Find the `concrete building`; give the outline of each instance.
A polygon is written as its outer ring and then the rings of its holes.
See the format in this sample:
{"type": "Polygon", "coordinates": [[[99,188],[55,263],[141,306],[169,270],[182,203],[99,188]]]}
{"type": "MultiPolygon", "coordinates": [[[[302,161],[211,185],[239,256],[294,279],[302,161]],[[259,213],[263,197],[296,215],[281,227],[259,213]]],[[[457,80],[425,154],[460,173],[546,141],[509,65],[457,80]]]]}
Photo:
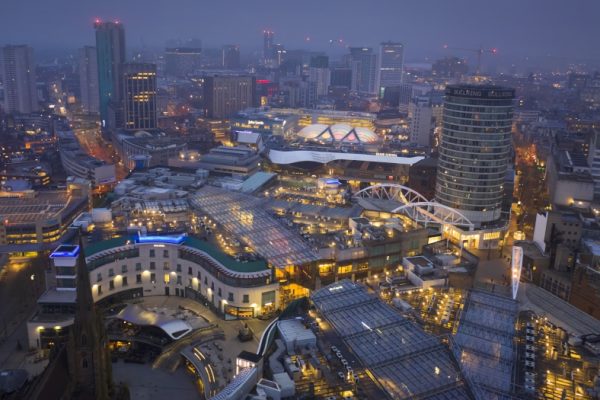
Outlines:
{"type": "Polygon", "coordinates": [[[22,113],[27,114],[39,109],[36,87],[35,62],[33,56],[33,49],[25,45],[9,45],[2,48],[0,55],[0,63],[4,88],[4,103],[3,108],[6,113],[22,113]]]}
{"type": "Polygon", "coordinates": [[[254,102],[254,78],[250,76],[237,76],[232,75],[228,76],[209,76],[204,79],[204,87],[205,105],[207,116],[211,118],[227,118],[242,110],[252,106],[254,102]]]}
{"type": "Polygon", "coordinates": [[[242,177],[250,175],[257,171],[260,161],[260,157],[255,150],[245,146],[239,146],[233,147],[221,146],[211,149],[208,153],[201,156],[197,165],[198,167],[209,171],[214,174],[227,175],[242,177]]]}
{"type": "Polygon", "coordinates": [[[96,44],[98,69],[99,105],[101,122],[103,127],[114,128],[120,118],[119,115],[122,99],[121,64],[125,62],[125,33],[123,25],[118,22],[103,22],[96,20],[94,25],[96,32],[96,44]]]}
{"type": "Polygon", "coordinates": [[[572,206],[580,208],[585,208],[589,207],[594,198],[594,181],[584,155],[577,150],[573,151],[564,150],[562,151],[554,151],[549,156],[546,165],[546,170],[547,184],[550,197],[550,202],[555,206],[572,206]]]}
{"type": "Polygon", "coordinates": [[[62,166],[67,174],[90,181],[93,187],[97,188],[101,188],[106,185],[110,185],[116,182],[116,173],[115,166],[93,157],[82,150],[77,139],[72,131],[56,132],[59,139],[59,152],[62,166]]]}
{"type": "Polygon", "coordinates": [[[165,50],[165,71],[167,75],[180,78],[184,78],[188,75],[201,68],[202,64],[202,50],[198,44],[194,46],[170,47],[165,50]]]}
{"type": "Polygon", "coordinates": [[[431,106],[430,99],[426,97],[416,97],[409,105],[410,127],[410,133],[409,140],[412,144],[429,148],[431,144],[431,138],[433,134],[433,110],[431,106]]]}
{"type": "Polygon", "coordinates": [[[308,80],[316,85],[316,93],[317,97],[322,97],[327,96],[331,79],[331,73],[329,69],[329,57],[322,55],[312,56],[308,72],[308,80]]]}
{"type": "Polygon", "coordinates": [[[447,86],[443,114],[443,126],[439,151],[439,159],[436,188],[436,200],[443,205],[454,208],[462,213],[474,224],[479,224],[498,221],[501,216],[504,192],[503,186],[510,158],[511,146],[511,134],[514,93],[513,89],[491,86],[454,85],[447,86]]]}
{"type": "Polygon", "coordinates": [[[386,88],[398,86],[402,84],[403,64],[404,56],[403,58],[404,47],[403,43],[387,41],[380,44],[378,61],[377,76],[377,85],[380,97],[383,97],[386,88]]]}
{"type": "Polygon", "coordinates": [[[226,45],[222,47],[222,64],[223,68],[230,69],[239,69],[241,65],[240,62],[240,45],[226,45]]]}
{"type": "Polygon", "coordinates": [[[45,244],[56,243],[64,234],[75,218],[82,212],[88,209],[91,190],[88,181],[69,183],[67,190],[41,191],[29,191],[15,194],[11,197],[3,197],[0,202],[0,245],[16,245],[13,251],[41,250],[45,244]]]}
{"type": "Polygon", "coordinates": [[[187,150],[187,144],[182,138],[170,137],[156,133],[153,134],[145,131],[139,131],[134,134],[117,134],[113,136],[113,142],[118,153],[126,167],[131,170],[138,168],[146,168],[154,166],[164,166],[168,165],[168,160],[178,156],[181,151],[187,150]]]}
{"type": "Polygon", "coordinates": [[[97,51],[95,47],[91,46],[85,46],[79,50],[79,68],[80,88],[81,94],[80,99],[80,103],[83,111],[89,113],[99,113],[99,95],[98,72],[97,51]]]}
{"type": "Polygon", "coordinates": [[[122,65],[123,89],[124,113],[125,130],[152,130],[157,128],[157,111],[156,96],[157,90],[156,65],[144,63],[127,63],[122,65]]]}
{"type": "Polygon", "coordinates": [[[590,136],[590,142],[588,156],[588,164],[591,169],[591,174],[593,178],[594,184],[594,197],[596,200],[600,199],[600,130],[594,130],[590,136]]]}

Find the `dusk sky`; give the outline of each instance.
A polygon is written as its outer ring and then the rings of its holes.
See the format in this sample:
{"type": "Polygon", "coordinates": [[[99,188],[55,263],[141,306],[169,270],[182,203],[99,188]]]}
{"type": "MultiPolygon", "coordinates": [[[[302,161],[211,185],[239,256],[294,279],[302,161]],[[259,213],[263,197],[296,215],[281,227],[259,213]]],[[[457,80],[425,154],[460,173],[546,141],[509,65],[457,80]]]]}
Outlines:
{"type": "Polygon", "coordinates": [[[328,49],[330,39],[343,39],[347,45],[374,45],[383,40],[395,40],[405,42],[407,59],[419,60],[429,55],[443,55],[443,43],[456,47],[476,48],[482,46],[499,48],[499,57],[547,56],[600,59],[600,23],[600,0],[514,0],[492,1],[470,0],[424,0],[416,1],[394,0],[307,0],[301,1],[275,0],[227,0],[215,1],[193,0],[80,0],[3,0],[0,16],[0,43],[26,43],[38,48],[71,48],[94,43],[92,23],[94,18],[122,20],[126,28],[128,47],[139,47],[143,42],[148,46],[163,46],[167,39],[200,38],[206,47],[228,43],[240,44],[243,52],[261,47],[261,32],[265,27],[276,31],[276,40],[290,48],[328,49]]]}

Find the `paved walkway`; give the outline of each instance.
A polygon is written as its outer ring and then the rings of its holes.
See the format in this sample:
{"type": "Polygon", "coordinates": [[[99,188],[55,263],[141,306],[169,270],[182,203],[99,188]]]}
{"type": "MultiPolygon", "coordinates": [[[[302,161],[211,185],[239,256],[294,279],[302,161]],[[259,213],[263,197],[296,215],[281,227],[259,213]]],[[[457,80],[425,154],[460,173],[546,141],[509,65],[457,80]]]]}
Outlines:
{"type": "Polygon", "coordinates": [[[130,390],[131,400],[157,400],[166,399],[189,400],[195,400],[199,399],[199,395],[198,390],[191,374],[187,373],[184,368],[180,368],[174,372],[170,372],[160,369],[152,369],[149,364],[139,364],[125,363],[120,361],[112,364],[113,374],[113,379],[117,382],[123,382],[127,384],[130,390]]]}

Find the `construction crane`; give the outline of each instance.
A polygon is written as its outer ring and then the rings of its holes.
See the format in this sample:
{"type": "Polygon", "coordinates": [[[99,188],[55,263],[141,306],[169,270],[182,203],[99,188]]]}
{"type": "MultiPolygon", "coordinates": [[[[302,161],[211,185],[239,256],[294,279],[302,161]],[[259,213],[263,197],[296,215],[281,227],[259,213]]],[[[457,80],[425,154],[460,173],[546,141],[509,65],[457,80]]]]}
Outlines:
{"type": "Polygon", "coordinates": [[[443,47],[445,49],[464,51],[472,52],[476,54],[477,54],[477,62],[476,75],[480,75],[481,63],[482,55],[485,53],[493,54],[497,54],[499,49],[495,48],[483,48],[483,46],[481,46],[477,49],[467,48],[449,47],[446,43],[443,47]]]}

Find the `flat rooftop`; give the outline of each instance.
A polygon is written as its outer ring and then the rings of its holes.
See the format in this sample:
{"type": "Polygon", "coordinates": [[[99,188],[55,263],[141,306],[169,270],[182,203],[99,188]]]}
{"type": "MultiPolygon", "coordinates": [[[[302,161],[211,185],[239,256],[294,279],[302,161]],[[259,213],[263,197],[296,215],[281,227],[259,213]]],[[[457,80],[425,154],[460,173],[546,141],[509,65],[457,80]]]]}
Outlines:
{"type": "Polygon", "coordinates": [[[36,192],[34,197],[30,197],[0,198],[0,219],[8,222],[9,225],[14,224],[20,224],[35,223],[36,221],[50,219],[79,205],[87,199],[80,197],[76,197],[70,196],[66,190],[62,191],[42,191],[36,192]]]}

